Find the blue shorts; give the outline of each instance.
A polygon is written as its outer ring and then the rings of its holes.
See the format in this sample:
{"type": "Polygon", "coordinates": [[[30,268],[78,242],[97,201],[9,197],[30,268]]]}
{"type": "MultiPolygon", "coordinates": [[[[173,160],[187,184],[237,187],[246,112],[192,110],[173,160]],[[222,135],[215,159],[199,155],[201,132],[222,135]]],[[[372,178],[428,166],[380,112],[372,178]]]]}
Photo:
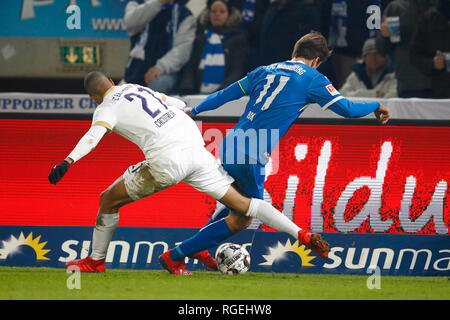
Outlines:
{"type": "Polygon", "coordinates": [[[239,192],[248,197],[254,198],[263,199],[264,193],[265,171],[265,167],[259,163],[253,164],[230,164],[222,163],[223,167],[228,173],[231,176],[235,179],[234,186],[239,192]]]}

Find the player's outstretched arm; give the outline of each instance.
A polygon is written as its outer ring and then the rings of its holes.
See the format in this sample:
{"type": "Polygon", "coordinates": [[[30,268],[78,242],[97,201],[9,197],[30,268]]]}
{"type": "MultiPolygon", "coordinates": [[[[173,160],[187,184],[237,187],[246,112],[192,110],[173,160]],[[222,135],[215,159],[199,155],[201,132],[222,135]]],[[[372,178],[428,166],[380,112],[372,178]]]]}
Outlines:
{"type": "Polygon", "coordinates": [[[353,102],[347,99],[340,94],[329,81],[326,77],[320,74],[311,81],[308,90],[308,96],[311,101],[319,104],[323,110],[329,109],[342,116],[348,118],[356,118],[363,117],[374,112],[377,119],[381,124],[386,124],[390,115],[388,108],[377,101],[365,102],[353,102]]]}
{"type": "Polygon", "coordinates": [[[329,106],[329,109],[338,114],[344,117],[351,118],[356,118],[363,117],[373,112],[378,120],[381,124],[386,124],[390,116],[390,112],[388,108],[380,103],[375,101],[373,102],[352,102],[344,98],[342,98],[337,101],[329,106]]]}
{"type": "Polygon", "coordinates": [[[80,140],[76,146],[70,154],[63,161],[52,168],[50,173],[48,177],[50,183],[56,185],[62,178],[66,173],[72,164],[86,155],[93,149],[94,149],[107,131],[105,127],[97,125],[93,125],[80,140]]]}
{"type": "Polygon", "coordinates": [[[244,96],[248,95],[249,89],[249,83],[246,77],[238,81],[225,88],[210,95],[204,100],[200,104],[193,108],[186,108],[185,111],[189,116],[196,115],[199,113],[216,109],[228,102],[239,99],[244,96]]]}

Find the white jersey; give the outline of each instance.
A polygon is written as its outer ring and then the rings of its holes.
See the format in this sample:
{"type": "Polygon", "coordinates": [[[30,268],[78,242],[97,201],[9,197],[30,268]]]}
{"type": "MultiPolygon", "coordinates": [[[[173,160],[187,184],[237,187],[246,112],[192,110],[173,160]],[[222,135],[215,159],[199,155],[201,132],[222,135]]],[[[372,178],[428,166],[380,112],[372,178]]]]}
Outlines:
{"type": "Polygon", "coordinates": [[[92,125],[100,125],[120,135],[139,146],[147,159],[155,156],[166,150],[178,147],[205,146],[200,132],[194,121],[180,109],[180,103],[184,105],[181,101],[145,87],[133,84],[126,84],[113,87],[105,94],[103,102],[96,109],[93,116],[92,125]]]}

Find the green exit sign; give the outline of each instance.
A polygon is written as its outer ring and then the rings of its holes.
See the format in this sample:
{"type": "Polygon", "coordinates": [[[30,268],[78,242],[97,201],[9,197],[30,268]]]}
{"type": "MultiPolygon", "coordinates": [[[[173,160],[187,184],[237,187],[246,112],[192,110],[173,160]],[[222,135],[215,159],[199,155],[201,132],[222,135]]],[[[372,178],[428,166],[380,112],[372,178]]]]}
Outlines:
{"type": "Polygon", "coordinates": [[[60,58],[62,63],[71,65],[86,66],[100,65],[100,49],[98,45],[60,45],[60,58]]]}

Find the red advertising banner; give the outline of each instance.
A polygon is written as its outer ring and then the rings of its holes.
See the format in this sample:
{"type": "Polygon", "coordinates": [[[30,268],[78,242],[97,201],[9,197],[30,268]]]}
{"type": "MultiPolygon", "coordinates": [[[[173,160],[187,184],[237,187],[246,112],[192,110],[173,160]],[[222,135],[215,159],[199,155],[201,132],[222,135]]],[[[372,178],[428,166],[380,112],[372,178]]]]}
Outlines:
{"type": "MultiPolygon", "coordinates": [[[[294,124],[282,140],[267,169],[266,199],[301,227],[326,232],[370,232],[437,234],[447,234],[450,223],[449,185],[450,177],[450,127],[333,125],[318,125],[294,124]]],[[[143,161],[143,155],[137,147],[116,134],[107,135],[90,154],[76,163],[56,186],[49,184],[47,177],[51,168],[67,156],[90,125],[90,121],[78,120],[10,120],[0,120],[0,200],[2,204],[0,225],[92,226],[96,218],[100,193],[104,190],[131,165],[143,161]]],[[[122,208],[119,226],[152,227],[201,227],[216,207],[216,201],[186,184],[181,183],[155,195],[128,205],[122,208]]],[[[203,123],[201,127],[207,148],[215,154],[225,131],[233,127],[232,123],[203,123]]]]}

